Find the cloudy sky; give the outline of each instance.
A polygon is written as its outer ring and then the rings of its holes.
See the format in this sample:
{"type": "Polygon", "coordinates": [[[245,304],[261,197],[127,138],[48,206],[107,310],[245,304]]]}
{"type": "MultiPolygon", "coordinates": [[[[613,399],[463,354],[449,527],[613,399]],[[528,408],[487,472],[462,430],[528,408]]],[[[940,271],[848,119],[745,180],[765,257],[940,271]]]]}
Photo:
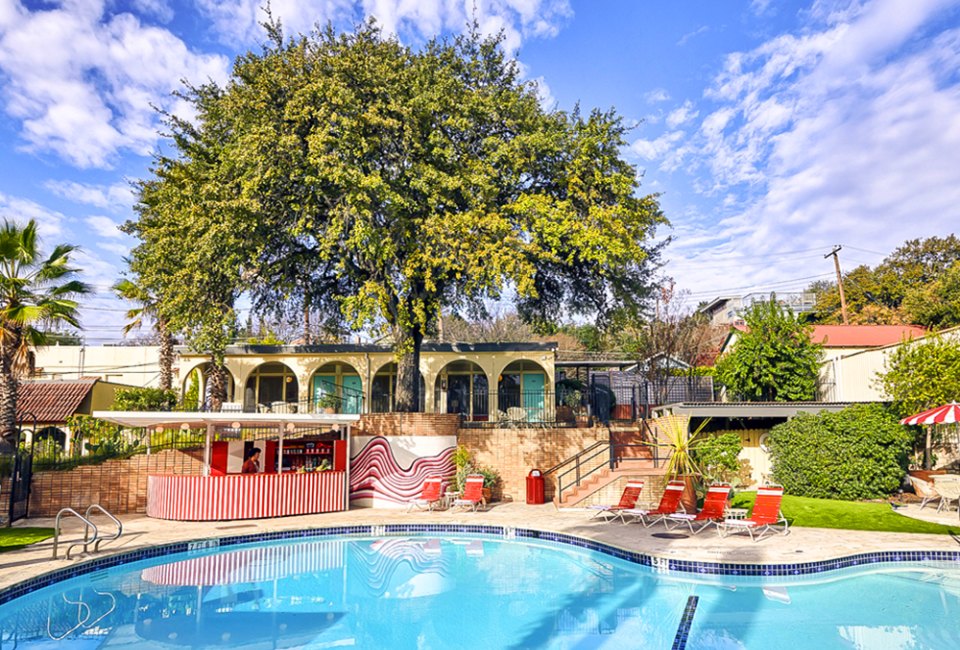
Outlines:
{"type": "MultiPolygon", "coordinates": [[[[775,1],[771,0],[646,0],[274,0],[271,7],[289,32],[306,30],[317,21],[347,28],[367,14],[409,44],[460,30],[474,11],[484,32],[502,31],[529,79],[539,80],[544,101],[557,108],[614,107],[634,126],[625,155],[639,167],[645,192],[658,192],[671,224],[667,271],[695,302],[730,293],[797,290],[832,273],[832,262],[823,258],[834,244],[842,244],[841,265],[874,264],[906,239],[956,232],[960,215],[960,0],[775,1]]],[[[18,221],[36,217],[47,245],[70,241],[84,247],[78,261],[98,292],[83,314],[88,343],[118,340],[123,308],[107,291],[123,270],[123,257],[133,244],[116,226],[132,216],[129,181],[145,175],[152,153],[163,147],[155,107],[178,111],[174,91],[181,81],[225,80],[233,57],[260,43],[260,0],[0,0],[0,216],[18,221]]]]}

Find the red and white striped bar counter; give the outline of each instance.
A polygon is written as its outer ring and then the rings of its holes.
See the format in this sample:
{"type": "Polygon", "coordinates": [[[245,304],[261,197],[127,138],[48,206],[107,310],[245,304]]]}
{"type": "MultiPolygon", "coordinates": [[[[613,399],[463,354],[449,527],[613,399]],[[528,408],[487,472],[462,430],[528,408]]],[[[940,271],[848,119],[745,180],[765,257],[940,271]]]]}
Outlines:
{"type": "Polygon", "coordinates": [[[209,521],[263,518],[342,511],[347,509],[346,488],[346,471],[322,471],[322,472],[241,474],[217,476],[154,475],[148,476],[147,515],[155,518],[186,521],[209,521]]]}

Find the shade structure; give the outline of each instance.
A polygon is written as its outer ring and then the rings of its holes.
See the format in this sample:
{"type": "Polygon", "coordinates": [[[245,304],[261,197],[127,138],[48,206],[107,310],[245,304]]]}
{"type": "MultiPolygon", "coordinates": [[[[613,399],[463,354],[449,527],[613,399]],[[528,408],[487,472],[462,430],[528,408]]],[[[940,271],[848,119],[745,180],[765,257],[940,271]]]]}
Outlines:
{"type": "Polygon", "coordinates": [[[955,423],[960,422],[960,403],[952,402],[951,403],[931,409],[915,415],[910,416],[901,420],[900,423],[906,425],[929,425],[955,423]]]}

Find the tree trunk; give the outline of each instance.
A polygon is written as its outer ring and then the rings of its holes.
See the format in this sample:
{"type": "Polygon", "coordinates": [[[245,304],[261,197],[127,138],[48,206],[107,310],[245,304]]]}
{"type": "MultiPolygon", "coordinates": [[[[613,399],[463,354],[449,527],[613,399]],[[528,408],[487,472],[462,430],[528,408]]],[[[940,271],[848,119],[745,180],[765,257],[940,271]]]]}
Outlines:
{"type": "Polygon", "coordinates": [[[15,327],[8,327],[0,345],[0,448],[11,449],[15,447],[17,442],[17,414],[18,380],[16,375],[15,360],[16,354],[21,344],[22,333],[20,329],[15,327]]]}
{"type": "Polygon", "coordinates": [[[420,372],[419,367],[421,346],[423,338],[423,334],[418,328],[411,331],[402,330],[398,326],[395,330],[396,349],[405,350],[398,359],[397,382],[395,398],[395,410],[399,412],[418,412],[420,407],[420,372]]]}
{"type": "Polygon", "coordinates": [[[222,405],[227,396],[226,391],[226,374],[227,370],[223,364],[215,359],[211,359],[208,381],[209,399],[209,410],[215,412],[221,411],[222,405]]]}
{"type": "Polygon", "coordinates": [[[159,373],[160,388],[164,390],[172,390],[172,384],[174,353],[173,348],[173,338],[166,325],[165,321],[159,320],[157,324],[160,344],[159,355],[160,375],[159,373]]]}

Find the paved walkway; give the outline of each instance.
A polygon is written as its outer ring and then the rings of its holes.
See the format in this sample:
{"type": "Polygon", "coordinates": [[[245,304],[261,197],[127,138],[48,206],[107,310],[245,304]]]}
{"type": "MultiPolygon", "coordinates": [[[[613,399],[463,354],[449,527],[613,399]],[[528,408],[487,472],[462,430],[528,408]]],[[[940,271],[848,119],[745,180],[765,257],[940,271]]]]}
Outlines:
{"type": "MultiPolygon", "coordinates": [[[[721,538],[711,529],[694,536],[670,539],[654,536],[665,532],[662,524],[648,529],[636,524],[605,523],[590,520],[590,512],[579,510],[558,511],[552,504],[534,506],[518,503],[496,504],[486,512],[443,511],[430,513],[364,508],[346,512],[275,519],[225,522],[170,522],[139,516],[124,516],[125,534],[120,540],[103,546],[101,555],[170,542],[266,532],[357,524],[428,523],[487,524],[535,529],[570,534],[661,557],[736,563],[798,563],[837,558],[869,551],[960,550],[960,546],[949,536],[795,528],[786,536],[776,535],[754,543],[745,534],[721,538]]],[[[52,559],[52,539],[21,550],[0,554],[0,589],[83,560],[52,559]]],[[[930,505],[922,511],[914,505],[904,509],[903,513],[942,523],[958,525],[957,512],[937,514],[930,505]]],[[[34,519],[18,522],[17,526],[53,526],[53,519],[34,519]]],[[[83,533],[79,526],[70,529],[67,539],[78,539],[83,533]]]]}

